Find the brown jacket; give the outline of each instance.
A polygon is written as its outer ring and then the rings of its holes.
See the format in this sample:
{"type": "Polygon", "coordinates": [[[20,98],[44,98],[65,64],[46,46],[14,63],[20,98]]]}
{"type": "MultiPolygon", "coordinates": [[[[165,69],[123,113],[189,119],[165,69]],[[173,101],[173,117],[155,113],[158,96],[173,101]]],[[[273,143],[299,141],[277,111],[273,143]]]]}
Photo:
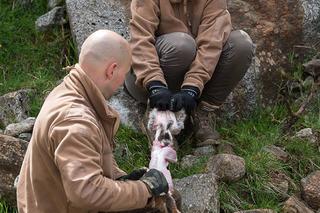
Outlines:
{"type": "Polygon", "coordinates": [[[228,38],[231,31],[231,20],[229,12],[227,10],[227,5],[226,0],[132,0],[131,8],[132,18],[130,22],[131,40],[131,46],[133,50],[133,69],[137,77],[136,83],[141,86],[146,87],[147,83],[153,80],[158,80],[166,84],[163,74],[160,67],[157,53],[155,47],[155,38],[161,35],[174,32],[183,32],[191,34],[195,39],[197,46],[197,54],[188,71],[185,75],[184,81],[182,86],[187,85],[196,86],[202,91],[205,84],[211,78],[220,56],[223,45],[228,38]],[[181,3],[170,3],[179,1],[181,3]]]}
{"type": "Polygon", "coordinates": [[[127,210],[145,207],[150,194],[144,183],[140,181],[115,181],[115,179],[126,174],[117,165],[113,156],[113,139],[119,125],[119,116],[112,108],[108,106],[102,94],[81,68],[76,64],[76,69],[72,69],[69,75],[65,77],[63,82],[52,91],[47,98],[38,116],[35,124],[32,138],[27,150],[21,170],[17,190],[18,209],[20,213],[52,213],[78,213],[103,211],[103,212],[127,210]]]}

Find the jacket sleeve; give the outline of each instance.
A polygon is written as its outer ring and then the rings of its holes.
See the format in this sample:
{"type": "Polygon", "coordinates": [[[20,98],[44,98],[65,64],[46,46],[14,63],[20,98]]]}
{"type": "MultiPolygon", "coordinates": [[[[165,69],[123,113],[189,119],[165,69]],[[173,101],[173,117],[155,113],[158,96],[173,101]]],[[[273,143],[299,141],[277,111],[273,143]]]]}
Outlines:
{"type": "Polygon", "coordinates": [[[226,0],[207,0],[203,13],[200,25],[199,25],[197,37],[196,36],[197,52],[196,57],[190,67],[189,71],[185,75],[184,81],[182,86],[186,86],[186,85],[198,87],[202,93],[205,84],[210,80],[212,76],[219,59],[223,46],[225,42],[229,36],[232,27],[230,14],[227,10],[227,5],[226,0]]]}
{"type": "MultiPolygon", "coordinates": [[[[98,127],[91,121],[73,117],[65,119],[54,126],[49,135],[54,144],[58,144],[54,154],[55,163],[60,173],[62,181],[68,200],[70,200],[73,206],[90,210],[103,211],[117,211],[128,210],[145,207],[148,199],[150,195],[147,188],[143,182],[139,181],[115,181],[103,176],[103,170],[101,166],[101,152],[102,148],[101,133],[98,127]]],[[[110,162],[111,167],[114,162],[110,162]]]]}
{"type": "Polygon", "coordinates": [[[127,174],[127,173],[120,169],[117,164],[114,158],[113,159],[113,170],[115,179],[119,179],[118,178],[123,176],[127,174]]]}
{"type": "Polygon", "coordinates": [[[136,84],[141,86],[145,88],[148,82],[155,80],[160,81],[166,85],[163,73],[160,67],[158,55],[155,46],[155,33],[158,27],[159,23],[159,12],[158,0],[132,0],[131,7],[131,13],[132,17],[130,21],[130,26],[131,38],[130,43],[132,50],[132,66],[136,76],[137,77],[136,84]]]}

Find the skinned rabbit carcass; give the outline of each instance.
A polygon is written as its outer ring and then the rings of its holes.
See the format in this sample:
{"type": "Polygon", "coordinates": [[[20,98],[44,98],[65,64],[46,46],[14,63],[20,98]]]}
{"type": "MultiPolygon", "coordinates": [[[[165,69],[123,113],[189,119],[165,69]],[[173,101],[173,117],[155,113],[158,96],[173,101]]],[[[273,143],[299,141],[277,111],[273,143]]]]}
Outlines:
{"type": "Polygon", "coordinates": [[[161,202],[163,212],[169,212],[178,213],[180,212],[173,197],[174,190],[173,185],[172,177],[170,172],[168,168],[169,163],[177,163],[177,156],[176,152],[174,148],[173,137],[181,131],[184,127],[184,120],[186,116],[183,110],[176,117],[176,114],[170,111],[160,111],[153,109],[149,115],[148,130],[154,133],[154,138],[152,143],[151,158],[149,165],[149,169],[153,168],[161,171],[164,175],[168,183],[169,187],[169,191],[162,203],[161,202]]]}

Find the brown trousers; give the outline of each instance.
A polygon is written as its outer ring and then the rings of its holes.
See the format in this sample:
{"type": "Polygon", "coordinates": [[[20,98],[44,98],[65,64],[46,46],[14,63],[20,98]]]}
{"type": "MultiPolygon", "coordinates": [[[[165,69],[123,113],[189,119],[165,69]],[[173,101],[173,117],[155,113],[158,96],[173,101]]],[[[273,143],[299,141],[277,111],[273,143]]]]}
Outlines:
{"type": "MultiPolygon", "coordinates": [[[[206,83],[200,99],[201,101],[205,101],[210,104],[218,106],[223,103],[234,88],[245,74],[251,63],[254,53],[254,45],[248,34],[241,30],[232,31],[224,46],[218,63],[211,79],[206,83]]],[[[166,81],[170,90],[174,92],[179,91],[180,88],[183,82],[184,76],[196,55],[196,42],[190,35],[180,32],[176,32],[167,34],[157,37],[155,45],[159,58],[160,66],[163,71],[166,81]]],[[[146,103],[148,97],[145,89],[135,84],[136,77],[132,69],[125,78],[125,86],[131,96],[142,103],[146,103]]]]}

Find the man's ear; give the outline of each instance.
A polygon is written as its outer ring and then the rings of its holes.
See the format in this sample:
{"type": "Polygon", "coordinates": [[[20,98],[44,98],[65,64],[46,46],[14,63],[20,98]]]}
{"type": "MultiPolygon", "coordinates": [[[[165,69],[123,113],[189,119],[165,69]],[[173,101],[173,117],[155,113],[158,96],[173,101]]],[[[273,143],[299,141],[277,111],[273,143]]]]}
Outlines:
{"type": "Polygon", "coordinates": [[[118,66],[117,63],[114,62],[112,63],[107,67],[105,71],[105,75],[108,80],[111,80],[113,77],[114,73],[116,70],[118,66]]]}

